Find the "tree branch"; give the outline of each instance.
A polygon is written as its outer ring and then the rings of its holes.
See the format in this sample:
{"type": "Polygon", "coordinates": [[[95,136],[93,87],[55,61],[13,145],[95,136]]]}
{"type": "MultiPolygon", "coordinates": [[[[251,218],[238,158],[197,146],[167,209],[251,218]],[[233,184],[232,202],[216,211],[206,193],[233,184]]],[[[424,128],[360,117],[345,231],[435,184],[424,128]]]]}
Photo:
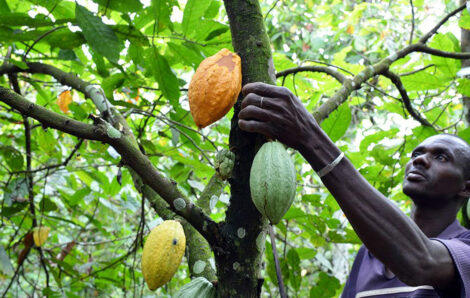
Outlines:
{"type": "Polygon", "coordinates": [[[276,74],[276,78],[282,77],[291,74],[295,74],[301,72],[309,71],[310,72],[320,72],[325,73],[333,77],[341,83],[345,83],[346,77],[338,71],[337,71],[330,67],[318,66],[300,66],[302,67],[297,67],[284,70],[277,73],[276,74]]]}
{"type": "Polygon", "coordinates": [[[413,108],[411,104],[411,101],[404,86],[401,81],[400,77],[397,75],[388,70],[381,74],[383,75],[391,80],[394,84],[402,97],[403,102],[406,109],[410,115],[424,126],[432,127],[433,129],[433,125],[430,123],[424,118],[419,115],[413,108]]]}
{"type": "Polygon", "coordinates": [[[212,244],[218,243],[219,237],[218,225],[211,219],[203,213],[201,209],[197,207],[186,199],[177,189],[175,184],[157,171],[148,158],[139,149],[135,144],[135,140],[125,135],[106,122],[94,125],[86,124],[56,113],[30,102],[13,92],[0,86],[0,101],[4,102],[10,106],[48,126],[78,137],[94,140],[99,140],[112,146],[122,156],[124,163],[134,170],[141,176],[142,180],[160,195],[171,207],[175,213],[185,218],[212,244]]]}
{"type": "Polygon", "coordinates": [[[374,76],[382,74],[388,70],[392,63],[404,57],[412,52],[421,52],[448,58],[461,59],[470,59],[470,53],[454,53],[437,50],[426,46],[425,44],[431,36],[435,34],[442,25],[451,17],[455,15],[464,9],[467,5],[463,5],[458,8],[447,15],[431,30],[426,34],[416,43],[408,46],[377,63],[371,66],[369,66],[355,76],[352,80],[348,79],[345,80],[342,87],[328,100],[313,112],[315,119],[319,122],[323,121],[333,111],[340,105],[347,100],[352,92],[361,88],[361,85],[374,76]]]}
{"type": "Polygon", "coordinates": [[[459,7],[445,16],[439,23],[419,40],[420,43],[425,44],[429,39],[431,37],[437,32],[442,25],[450,19],[450,18],[466,8],[466,4],[464,4],[459,7]]]}
{"type": "Polygon", "coordinates": [[[466,59],[470,59],[470,52],[449,52],[436,49],[427,46],[423,44],[418,43],[417,45],[416,52],[420,52],[427,53],[432,55],[437,56],[448,58],[459,59],[461,60],[466,59]]]}
{"type": "Polygon", "coordinates": [[[411,11],[412,15],[412,21],[410,33],[409,42],[410,46],[412,43],[414,33],[415,25],[415,16],[413,0],[410,0],[411,11]]]}

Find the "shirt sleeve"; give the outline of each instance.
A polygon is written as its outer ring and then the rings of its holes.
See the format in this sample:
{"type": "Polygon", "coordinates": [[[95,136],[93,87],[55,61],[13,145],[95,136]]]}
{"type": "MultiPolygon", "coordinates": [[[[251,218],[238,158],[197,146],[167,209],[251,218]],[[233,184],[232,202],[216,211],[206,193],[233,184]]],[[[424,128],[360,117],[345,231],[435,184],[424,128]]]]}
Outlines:
{"type": "Polygon", "coordinates": [[[453,260],[458,272],[459,277],[460,293],[460,298],[470,297],[470,233],[467,233],[467,237],[450,239],[449,240],[441,239],[433,239],[439,241],[444,244],[447,248],[453,260]]]}
{"type": "Polygon", "coordinates": [[[354,298],[356,294],[356,290],[358,274],[366,251],[364,246],[361,246],[361,247],[358,252],[355,259],[350,273],[342,293],[341,298],[354,298]]]}

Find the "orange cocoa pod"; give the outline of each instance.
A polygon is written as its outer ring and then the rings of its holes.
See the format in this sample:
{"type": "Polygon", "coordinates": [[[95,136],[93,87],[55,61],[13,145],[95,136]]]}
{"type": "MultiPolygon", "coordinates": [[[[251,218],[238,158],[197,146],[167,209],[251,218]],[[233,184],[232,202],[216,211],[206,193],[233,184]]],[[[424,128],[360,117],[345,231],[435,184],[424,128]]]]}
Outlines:
{"type": "Polygon", "coordinates": [[[191,113],[196,124],[200,129],[209,125],[222,118],[234,105],[241,90],[242,75],[241,72],[241,60],[239,56],[224,48],[214,55],[203,60],[200,64],[191,80],[189,87],[188,94],[190,109],[191,113]]]}

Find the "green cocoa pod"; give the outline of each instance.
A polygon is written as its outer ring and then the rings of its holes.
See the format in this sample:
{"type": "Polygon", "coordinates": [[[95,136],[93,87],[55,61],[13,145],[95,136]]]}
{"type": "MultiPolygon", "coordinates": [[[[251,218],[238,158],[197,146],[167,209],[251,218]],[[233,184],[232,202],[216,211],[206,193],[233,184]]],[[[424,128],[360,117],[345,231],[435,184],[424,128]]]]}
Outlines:
{"type": "Polygon", "coordinates": [[[296,188],[296,174],[294,165],[288,153],[282,144],[278,142],[266,142],[258,151],[253,161],[250,174],[250,186],[251,196],[255,206],[262,215],[267,217],[273,224],[277,224],[288,210],[294,200],[296,188]]]}
{"type": "Polygon", "coordinates": [[[172,297],[174,298],[216,298],[216,290],[212,283],[203,277],[199,277],[194,279],[190,282],[182,286],[178,292],[172,297]]]}

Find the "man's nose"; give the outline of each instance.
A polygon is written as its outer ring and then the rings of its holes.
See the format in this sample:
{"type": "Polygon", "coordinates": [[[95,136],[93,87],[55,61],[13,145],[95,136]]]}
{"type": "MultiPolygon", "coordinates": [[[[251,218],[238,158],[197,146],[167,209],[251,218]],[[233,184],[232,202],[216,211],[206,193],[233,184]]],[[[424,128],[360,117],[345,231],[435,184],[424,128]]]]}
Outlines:
{"type": "Polygon", "coordinates": [[[429,167],[430,162],[429,161],[429,155],[424,153],[419,155],[413,159],[413,165],[417,165],[419,164],[426,167],[426,168],[429,167]]]}

